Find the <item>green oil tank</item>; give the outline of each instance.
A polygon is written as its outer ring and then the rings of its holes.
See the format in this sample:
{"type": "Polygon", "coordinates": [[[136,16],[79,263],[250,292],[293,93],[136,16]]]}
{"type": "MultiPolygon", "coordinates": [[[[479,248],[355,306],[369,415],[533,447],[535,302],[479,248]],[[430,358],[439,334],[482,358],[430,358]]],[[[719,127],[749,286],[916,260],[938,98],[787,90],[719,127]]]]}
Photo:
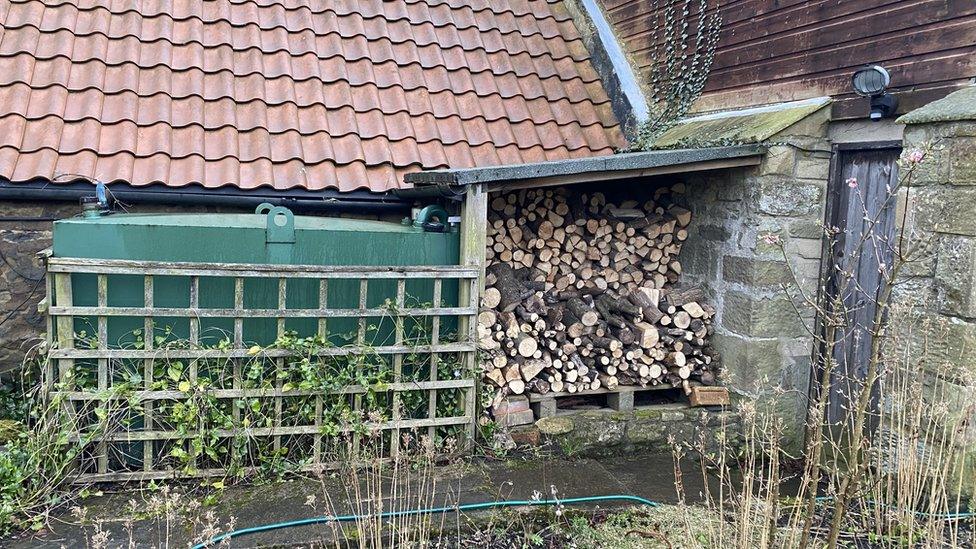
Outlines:
{"type": "MultiPolygon", "coordinates": [[[[286,208],[263,205],[253,214],[133,214],[91,215],[54,222],[52,255],[59,257],[185,262],[352,266],[411,266],[458,265],[460,240],[456,231],[438,232],[425,223],[404,224],[343,218],[296,216],[286,208]]],[[[108,281],[108,306],[144,306],[143,276],[111,275],[108,281]]],[[[156,277],[154,284],[155,307],[189,307],[189,279],[185,277],[156,277]]],[[[234,284],[233,279],[201,278],[199,292],[200,308],[233,308],[234,284]]],[[[278,297],[276,279],[245,279],[245,308],[276,308],[278,297]]],[[[318,308],[318,282],[312,279],[289,279],[287,309],[318,308]]],[[[329,282],[328,307],[358,307],[359,281],[355,280],[333,280],[329,282]]],[[[98,302],[95,275],[74,275],[72,282],[75,305],[95,306],[98,302]]],[[[267,345],[277,332],[274,319],[249,319],[245,327],[245,340],[267,345]]],[[[394,281],[370,281],[367,307],[376,307],[397,294],[394,281]]],[[[430,281],[407,280],[407,302],[414,305],[431,302],[433,293],[430,281]]],[[[232,319],[201,319],[201,337],[221,338],[232,329],[232,319]]],[[[140,319],[112,318],[109,340],[122,342],[129,331],[137,330],[142,323],[140,319]]],[[[185,336],[189,328],[183,319],[156,319],[157,328],[164,326],[178,336],[185,336]]],[[[289,319],[287,328],[302,332],[314,331],[315,320],[289,319]]],[[[442,305],[453,306],[457,298],[457,284],[444,284],[442,305]]],[[[353,321],[330,322],[331,334],[354,329],[353,321]]],[[[445,222],[443,209],[434,215],[445,222]]]]}

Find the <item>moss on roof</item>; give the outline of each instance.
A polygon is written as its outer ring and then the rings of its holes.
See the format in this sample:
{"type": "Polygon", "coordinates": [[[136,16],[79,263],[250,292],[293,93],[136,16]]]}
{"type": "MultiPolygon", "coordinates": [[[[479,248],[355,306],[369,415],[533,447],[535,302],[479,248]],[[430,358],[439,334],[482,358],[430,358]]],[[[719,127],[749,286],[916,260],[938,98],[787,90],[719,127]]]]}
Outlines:
{"type": "Polygon", "coordinates": [[[688,118],[681,121],[651,142],[649,148],[660,148],[713,146],[725,144],[747,144],[763,142],[830,104],[830,98],[823,97],[809,100],[799,101],[737,111],[726,111],[688,118]]]}
{"type": "Polygon", "coordinates": [[[976,121],[976,85],[971,85],[942,98],[910,112],[897,119],[897,122],[905,124],[915,124],[939,122],[968,121],[976,121]]]}

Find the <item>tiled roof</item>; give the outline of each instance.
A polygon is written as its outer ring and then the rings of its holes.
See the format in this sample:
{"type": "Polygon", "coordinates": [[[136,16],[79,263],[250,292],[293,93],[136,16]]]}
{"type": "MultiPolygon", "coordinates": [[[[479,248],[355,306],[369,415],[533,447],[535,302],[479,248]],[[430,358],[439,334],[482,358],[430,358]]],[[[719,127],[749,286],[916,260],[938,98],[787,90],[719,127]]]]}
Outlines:
{"type": "Polygon", "coordinates": [[[606,95],[572,20],[560,0],[0,0],[0,176],[10,180],[87,178],[143,184],[294,188],[384,191],[402,185],[402,174],[424,168],[456,168],[531,162],[609,154],[624,142],[606,95]]]}

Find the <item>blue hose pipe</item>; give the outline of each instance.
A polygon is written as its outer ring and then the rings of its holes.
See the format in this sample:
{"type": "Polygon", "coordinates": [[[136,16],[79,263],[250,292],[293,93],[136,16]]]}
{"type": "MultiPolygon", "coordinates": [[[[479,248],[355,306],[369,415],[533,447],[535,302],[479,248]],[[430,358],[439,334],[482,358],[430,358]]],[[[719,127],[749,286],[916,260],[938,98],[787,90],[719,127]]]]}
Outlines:
{"type": "MultiPolygon", "coordinates": [[[[609,501],[625,501],[655,507],[659,504],[650,500],[632,495],[607,495],[605,496],[593,496],[552,500],[521,500],[501,501],[467,504],[455,506],[420,509],[412,509],[380,513],[377,517],[383,519],[406,516],[441,513],[454,511],[458,512],[510,507],[531,506],[569,505],[609,501]]],[[[196,545],[191,549],[202,549],[216,545],[224,541],[248,535],[296,527],[333,522],[346,522],[365,519],[373,515],[352,515],[326,516],[268,524],[226,532],[196,545]]]]}

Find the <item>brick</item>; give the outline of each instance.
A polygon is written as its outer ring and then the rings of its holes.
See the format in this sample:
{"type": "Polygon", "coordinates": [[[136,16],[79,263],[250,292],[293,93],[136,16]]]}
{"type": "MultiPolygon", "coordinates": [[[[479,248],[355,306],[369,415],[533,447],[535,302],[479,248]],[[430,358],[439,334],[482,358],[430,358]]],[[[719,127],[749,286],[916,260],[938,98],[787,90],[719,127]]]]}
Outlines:
{"type": "Polygon", "coordinates": [[[493,406],[492,411],[493,415],[504,415],[510,413],[522,412],[529,409],[529,401],[527,397],[523,395],[515,395],[504,398],[499,404],[493,406]]]}
{"type": "Polygon", "coordinates": [[[541,445],[541,434],[539,428],[533,425],[519,427],[511,430],[509,434],[517,446],[526,447],[536,447],[541,445]]]}
{"type": "Polygon", "coordinates": [[[533,413],[530,409],[525,411],[515,412],[495,416],[495,420],[500,426],[507,427],[512,427],[534,423],[533,422],[535,418],[533,413]]]}

